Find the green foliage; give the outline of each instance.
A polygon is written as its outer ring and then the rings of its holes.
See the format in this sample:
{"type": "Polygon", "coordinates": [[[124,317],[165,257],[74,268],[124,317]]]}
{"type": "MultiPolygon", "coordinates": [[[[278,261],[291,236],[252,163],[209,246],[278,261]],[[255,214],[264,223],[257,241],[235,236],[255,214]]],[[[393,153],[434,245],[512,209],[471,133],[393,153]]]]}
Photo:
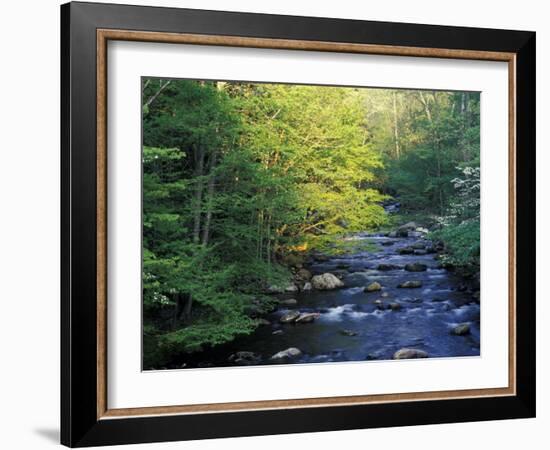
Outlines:
{"type": "Polygon", "coordinates": [[[455,191],[450,203],[446,215],[440,218],[442,229],[434,234],[434,238],[441,239],[445,244],[446,252],[443,256],[444,262],[451,264],[469,273],[479,272],[480,258],[480,172],[479,167],[467,167],[461,168],[461,176],[451,180],[455,191]]]}
{"type": "Polygon", "coordinates": [[[431,234],[434,239],[440,239],[445,243],[446,249],[446,253],[442,255],[443,262],[448,263],[461,268],[466,268],[471,272],[475,272],[479,270],[480,244],[480,226],[479,221],[472,221],[459,224],[449,224],[440,230],[431,234]]]}

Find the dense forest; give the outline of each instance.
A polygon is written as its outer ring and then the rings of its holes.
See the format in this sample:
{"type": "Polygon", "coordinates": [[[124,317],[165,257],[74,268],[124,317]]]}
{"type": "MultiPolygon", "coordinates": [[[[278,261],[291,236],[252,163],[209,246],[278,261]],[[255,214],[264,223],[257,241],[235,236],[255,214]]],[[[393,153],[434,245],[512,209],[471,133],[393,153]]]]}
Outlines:
{"type": "Polygon", "coordinates": [[[143,254],[144,368],[160,367],[174,354],[199,352],[253,332],[260,324],[258,311],[269,311],[275,300],[271,293],[286,288],[310,255],[345,252],[343,237],[359,232],[385,232],[410,219],[429,227],[429,238],[444,245],[441,263],[466,271],[479,270],[479,120],[480,93],[289,85],[144,78],[142,86],[143,154],[143,254]],[[399,202],[400,212],[390,216],[383,206],[389,202],[399,202]]]}

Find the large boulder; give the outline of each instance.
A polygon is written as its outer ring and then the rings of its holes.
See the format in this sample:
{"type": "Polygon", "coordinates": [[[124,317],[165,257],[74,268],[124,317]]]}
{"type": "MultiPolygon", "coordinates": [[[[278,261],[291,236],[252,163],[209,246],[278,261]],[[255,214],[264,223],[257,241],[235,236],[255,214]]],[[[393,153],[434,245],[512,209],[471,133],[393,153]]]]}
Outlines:
{"type": "Polygon", "coordinates": [[[321,315],[318,313],[303,313],[294,321],[297,323],[311,323],[321,315]]]}
{"type": "Polygon", "coordinates": [[[418,288],[422,287],[422,282],[418,280],[410,280],[412,281],[407,281],[403,282],[398,285],[398,288],[418,288]]]}
{"type": "Polygon", "coordinates": [[[292,347],[285,350],[281,351],[277,353],[271,357],[271,360],[283,360],[295,358],[301,355],[303,353],[297,348],[292,347]]]}
{"type": "Polygon", "coordinates": [[[381,284],[375,281],[371,283],[367,286],[364,289],[365,292],[373,292],[380,291],[382,288],[381,284]]]}
{"type": "Polygon", "coordinates": [[[451,334],[459,336],[462,336],[470,334],[470,325],[467,323],[463,323],[456,326],[451,330],[451,334]]]}
{"type": "Polygon", "coordinates": [[[425,271],[427,270],[427,266],[425,264],[417,263],[409,263],[411,264],[406,264],[404,268],[406,271],[413,272],[420,272],[425,271]]]}
{"type": "Polygon", "coordinates": [[[322,290],[330,290],[342,287],[344,286],[344,283],[332,273],[325,273],[321,275],[316,275],[312,277],[311,281],[312,285],[315,289],[322,290]]]}
{"type": "Polygon", "coordinates": [[[301,314],[299,311],[294,310],[286,313],[281,316],[279,320],[280,322],[285,324],[295,322],[296,320],[301,314]]]}
{"type": "Polygon", "coordinates": [[[419,349],[409,348],[402,348],[397,351],[393,354],[393,359],[407,359],[426,358],[428,357],[428,353],[424,351],[419,349]]]}
{"type": "Polygon", "coordinates": [[[411,221],[411,222],[406,223],[398,227],[397,230],[401,230],[412,231],[416,230],[418,227],[418,226],[415,222],[411,221]]]}

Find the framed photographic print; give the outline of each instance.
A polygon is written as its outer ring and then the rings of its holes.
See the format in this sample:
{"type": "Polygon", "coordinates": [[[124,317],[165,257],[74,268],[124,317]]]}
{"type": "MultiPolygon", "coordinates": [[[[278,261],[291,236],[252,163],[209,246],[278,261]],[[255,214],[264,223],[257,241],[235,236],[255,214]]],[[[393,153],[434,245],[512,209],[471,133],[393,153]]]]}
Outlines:
{"type": "Polygon", "coordinates": [[[70,447],[531,417],[535,415],[535,179],[535,33],[531,32],[70,2],[62,7],[62,169],[62,443],[70,447]]]}

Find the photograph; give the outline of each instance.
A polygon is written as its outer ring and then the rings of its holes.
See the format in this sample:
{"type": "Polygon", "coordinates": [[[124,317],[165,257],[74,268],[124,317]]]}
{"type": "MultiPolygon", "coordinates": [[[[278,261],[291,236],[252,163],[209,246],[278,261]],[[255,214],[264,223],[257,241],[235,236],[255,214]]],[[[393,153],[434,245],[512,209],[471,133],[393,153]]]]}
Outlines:
{"type": "Polygon", "coordinates": [[[295,84],[225,80],[141,77],[142,170],[142,371],[290,364],[341,363],[433,358],[480,357],[480,92],[295,84]]]}

